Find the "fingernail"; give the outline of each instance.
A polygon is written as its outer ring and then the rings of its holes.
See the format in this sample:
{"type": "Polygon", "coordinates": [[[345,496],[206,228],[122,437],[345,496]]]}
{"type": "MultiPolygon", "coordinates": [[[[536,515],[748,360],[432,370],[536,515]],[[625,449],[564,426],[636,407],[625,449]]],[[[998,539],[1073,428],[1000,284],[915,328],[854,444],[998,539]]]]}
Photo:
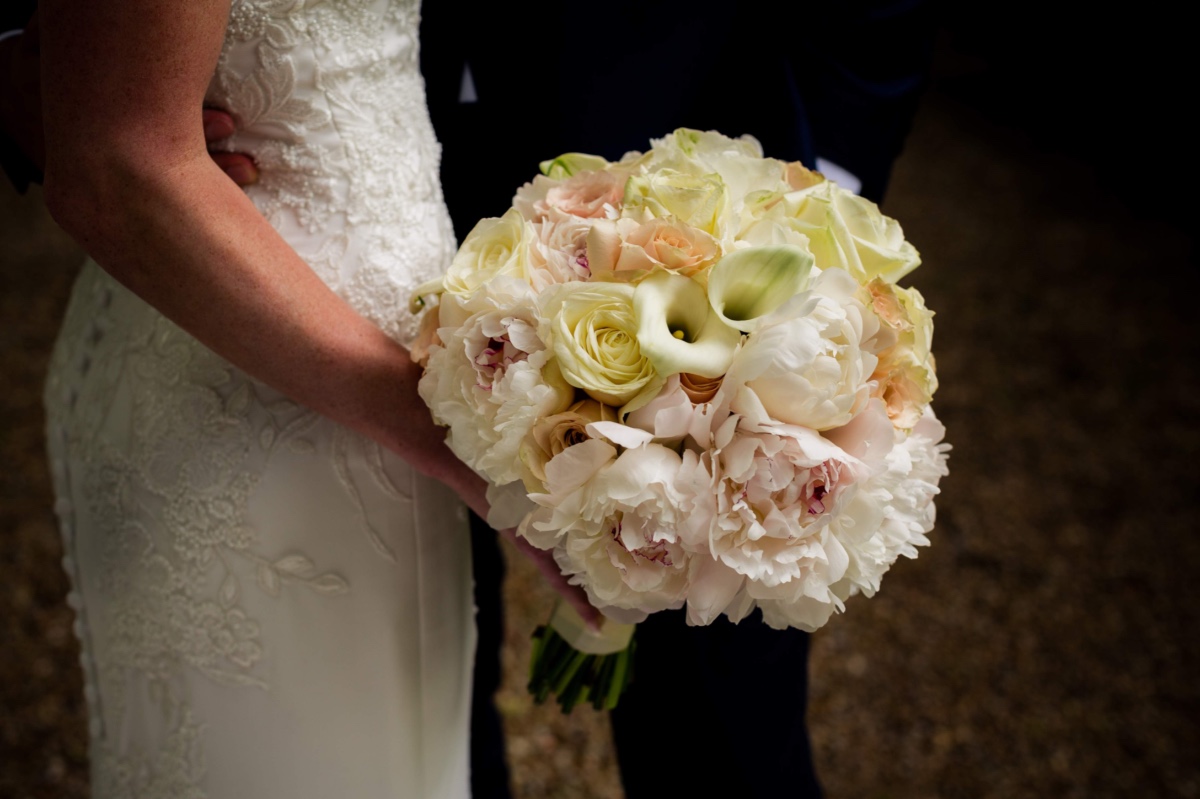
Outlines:
{"type": "Polygon", "coordinates": [[[231,135],[233,131],[223,118],[215,116],[204,118],[203,127],[204,134],[206,141],[212,141],[226,138],[231,135]]]}
{"type": "Polygon", "coordinates": [[[226,172],[232,180],[240,186],[247,186],[255,184],[258,179],[258,170],[251,165],[244,163],[236,163],[226,166],[226,172]]]}

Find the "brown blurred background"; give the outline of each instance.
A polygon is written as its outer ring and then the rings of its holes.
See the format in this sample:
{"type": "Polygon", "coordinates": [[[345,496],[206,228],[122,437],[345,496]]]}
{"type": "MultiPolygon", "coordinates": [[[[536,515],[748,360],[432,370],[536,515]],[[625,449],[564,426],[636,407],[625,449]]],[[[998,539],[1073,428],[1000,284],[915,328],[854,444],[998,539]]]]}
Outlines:
{"type": "MultiPolygon", "coordinates": [[[[1047,5],[1021,1],[946,12],[932,80],[886,201],[926,260],[912,279],[938,313],[936,344],[942,386],[935,404],[954,446],[931,548],[895,567],[876,599],[859,599],[814,638],[810,723],[819,773],[831,799],[934,797],[1200,797],[1200,624],[1200,514],[1193,499],[1200,455],[1196,250],[1192,230],[1196,165],[1180,119],[1187,100],[1183,22],[1143,7],[1119,20],[1048,12],[1047,5]]],[[[86,797],[86,735],[80,678],[42,444],[40,394],[45,362],[80,254],[48,218],[36,189],[23,198],[0,186],[0,681],[0,798],[86,797]]],[[[583,707],[570,716],[531,705],[522,688],[530,634],[553,600],[523,564],[510,557],[506,683],[501,695],[518,797],[621,797],[606,717],[583,707]]],[[[755,686],[729,686],[756,702],[755,686]]],[[[663,720],[663,735],[687,734],[663,720]]]]}

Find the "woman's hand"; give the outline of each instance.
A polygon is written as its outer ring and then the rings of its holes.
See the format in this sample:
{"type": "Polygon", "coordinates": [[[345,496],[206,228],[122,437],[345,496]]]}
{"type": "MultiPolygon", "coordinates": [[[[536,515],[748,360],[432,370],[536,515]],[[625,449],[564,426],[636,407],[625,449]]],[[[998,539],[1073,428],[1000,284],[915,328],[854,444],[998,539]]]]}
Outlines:
{"type": "MultiPolygon", "coordinates": [[[[583,589],[570,583],[561,571],[550,552],[536,548],[525,539],[517,535],[515,529],[506,529],[498,533],[509,541],[525,556],[532,560],[549,585],[566,601],[571,605],[590,626],[598,628],[602,620],[602,614],[591,605],[583,589]]],[[[483,519],[487,519],[489,507],[486,497],[487,483],[464,464],[452,455],[453,461],[448,467],[448,473],[439,477],[458,493],[471,510],[483,519]]],[[[443,447],[446,453],[450,452],[448,448],[443,447]]]]}
{"type": "Polygon", "coordinates": [[[556,563],[551,552],[538,549],[530,544],[527,540],[518,536],[514,529],[503,530],[500,534],[514,544],[526,557],[530,558],[551,587],[567,602],[573,607],[591,628],[598,629],[602,621],[602,614],[590,604],[585,591],[580,586],[572,585],[556,563]]]}

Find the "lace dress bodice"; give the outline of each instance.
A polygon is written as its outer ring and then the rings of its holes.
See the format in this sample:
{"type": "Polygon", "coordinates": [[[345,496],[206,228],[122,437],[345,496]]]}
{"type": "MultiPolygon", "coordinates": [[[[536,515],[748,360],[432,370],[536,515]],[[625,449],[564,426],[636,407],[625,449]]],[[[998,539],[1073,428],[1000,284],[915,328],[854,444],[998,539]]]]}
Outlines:
{"type": "Polygon", "coordinates": [[[248,190],[249,196],[322,279],[360,312],[398,339],[408,339],[414,331],[407,307],[412,288],[442,272],[453,253],[453,233],[438,183],[439,150],[428,115],[418,61],[418,2],[414,0],[234,0],[222,53],[205,101],[234,115],[239,133],[223,144],[227,149],[252,155],[260,170],[260,182],[248,190]]]}
{"type": "MultiPolygon", "coordinates": [[[[466,797],[470,674],[474,637],[465,510],[453,495],[374,443],[310,411],[243,373],[196,341],[89,261],[76,283],[52,359],[45,395],[48,440],[85,679],[94,799],[223,799],[230,797],[462,799],[466,797]]],[[[413,288],[442,272],[453,254],[454,238],[438,181],[439,149],[427,114],[418,63],[417,0],[235,0],[207,102],[233,114],[239,130],[225,145],[256,159],[261,179],[246,192],[278,232],[332,289],[401,343],[415,332],[407,307],[413,288]]]]}

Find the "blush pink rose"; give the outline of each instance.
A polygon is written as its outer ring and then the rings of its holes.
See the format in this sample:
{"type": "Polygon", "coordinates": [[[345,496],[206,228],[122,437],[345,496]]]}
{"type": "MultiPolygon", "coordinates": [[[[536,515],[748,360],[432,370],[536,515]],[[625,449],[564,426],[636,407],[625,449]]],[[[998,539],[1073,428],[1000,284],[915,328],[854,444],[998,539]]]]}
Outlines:
{"type": "Polygon", "coordinates": [[[568,215],[588,219],[602,219],[609,215],[608,208],[616,209],[620,207],[624,192],[626,175],[605,171],[582,172],[548,189],[544,202],[547,207],[568,215]]]}
{"type": "Polygon", "coordinates": [[[588,234],[587,255],[592,273],[647,272],[658,266],[690,277],[714,263],[721,255],[720,245],[712,236],[696,228],[684,224],[663,219],[653,219],[640,224],[630,218],[614,222],[604,221],[596,223],[588,234]]]}

